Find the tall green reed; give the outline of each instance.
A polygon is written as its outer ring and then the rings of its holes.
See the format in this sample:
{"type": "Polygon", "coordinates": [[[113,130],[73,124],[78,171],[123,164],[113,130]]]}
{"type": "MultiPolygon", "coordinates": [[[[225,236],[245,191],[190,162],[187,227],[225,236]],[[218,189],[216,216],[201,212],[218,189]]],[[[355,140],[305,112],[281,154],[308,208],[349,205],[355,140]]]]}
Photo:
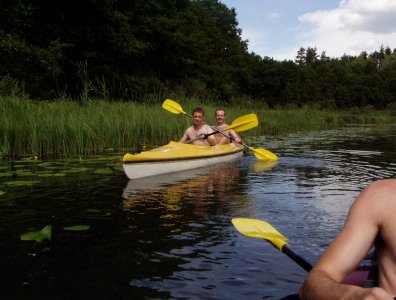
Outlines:
{"type": "MultiPolygon", "coordinates": [[[[187,127],[191,125],[191,120],[182,114],[173,114],[161,108],[161,103],[153,104],[131,102],[96,100],[73,101],[65,99],[54,101],[34,101],[27,99],[8,97],[0,97],[0,153],[2,157],[14,158],[26,155],[33,155],[41,157],[74,156],[81,156],[93,154],[102,154],[111,149],[122,151],[129,151],[140,148],[144,145],[148,148],[164,144],[172,140],[179,140],[187,127]]],[[[215,124],[214,114],[217,107],[224,107],[227,111],[227,120],[229,124],[236,118],[249,113],[257,113],[260,123],[257,128],[241,133],[243,138],[256,135],[278,135],[301,131],[326,129],[343,126],[351,121],[364,123],[373,122],[387,123],[395,121],[395,117],[388,117],[380,113],[359,115],[359,120],[351,118],[350,112],[337,112],[306,108],[302,109],[282,109],[270,110],[264,107],[245,106],[234,104],[230,107],[221,103],[213,103],[208,100],[201,101],[195,98],[173,99],[181,104],[184,110],[189,113],[197,106],[202,106],[206,112],[206,123],[215,124]]]]}

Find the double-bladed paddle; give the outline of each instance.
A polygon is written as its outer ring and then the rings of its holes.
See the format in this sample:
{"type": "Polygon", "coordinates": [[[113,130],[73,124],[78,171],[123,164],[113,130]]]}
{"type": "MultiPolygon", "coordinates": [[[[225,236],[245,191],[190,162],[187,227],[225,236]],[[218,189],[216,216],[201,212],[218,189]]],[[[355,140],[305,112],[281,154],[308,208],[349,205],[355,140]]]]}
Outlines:
{"type": "MultiPolygon", "coordinates": [[[[234,121],[231,125],[223,130],[233,129],[236,131],[242,131],[250,129],[258,125],[258,120],[256,114],[249,114],[239,118],[234,121]]],[[[261,148],[254,148],[247,145],[243,143],[240,143],[244,146],[251,150],[259,160],[277,161],[278,157],[273,153],[268,150],[261,148]]],[[[193,117],[190,114],[186,113],[178,103],[170,99],[167,99],[163,102],[162,107],[172,113],[179,114],[181,113],[191,118],[193,117]]],[[[215,133],[219,132],[228,138],[231,137],[220,131],[216,131],[215,133]]]]}
{"type": "Polygon", "coordinates": [[[243,218],[235,218],[231,220],[233,224],[238,231],[244,235],[251,237],[264,239],[270,243],[293,260],[305,270],[308,272],[312,269],[312,265],[303,258],[290,249],[287,245],[288,238],[283,235],[279,232],[270,224],[264,221],[255,219],[243,218]]]}
{"type": "MultiPolygon", "coordinates": [[[[220,133],[228,137],[224,132],[230,129],[232,129],[238,132],[245,131],[253,128],[257,126],[258,126],[258,119],[256,114],[249,114],[238,118],[232,122],[232,124],[228,126],[221,130],[216,130],[216,129],[212,127],[215,131],[204,136],[206,137],[219,133],[220,133]]],[[[201,139],[201,137],[199,137],[191,140],[187,143],[190,143],[196,140],[201,139]]]]}
{"type": "MultiPolygon", "coordinates": [[[[234,130],[239,132],[251,129],[258,126],[258,120],[257,115],[252,113],[252,114],[245,115],[234,120],[231,125],[228,126],[221,131],[225,131],[230,129],[234,129],[234,130]]],[[[191,118],[192,118],[192,116],[184,111],[180,105],[176,102],[172,100],[168,99],[167,99],[163,102],[162,107],[170,112],[177,114],[181,113],[191,118]]],[[[214,134],[219,132],[221,133],[222,132],[214,128],[211,128],[216,131],[214,134]]]]}

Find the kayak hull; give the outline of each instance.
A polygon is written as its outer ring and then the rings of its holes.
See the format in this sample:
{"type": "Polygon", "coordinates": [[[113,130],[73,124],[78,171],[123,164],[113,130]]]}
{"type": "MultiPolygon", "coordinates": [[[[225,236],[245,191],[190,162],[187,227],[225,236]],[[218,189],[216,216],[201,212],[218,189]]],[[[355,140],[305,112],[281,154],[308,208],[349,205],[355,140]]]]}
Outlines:
{"type": "Polygon", "coordinates": [[[174,142],[170,142],[169,144],[155,149],[137,154],[126,154],[123,159],[123,165],[124,171],[129,179],[133,179],[157,175],[182,171],[209,166],[237,159],[243,155],[243,147],[231,144],[216,146],[199,146],[174,142]]]}

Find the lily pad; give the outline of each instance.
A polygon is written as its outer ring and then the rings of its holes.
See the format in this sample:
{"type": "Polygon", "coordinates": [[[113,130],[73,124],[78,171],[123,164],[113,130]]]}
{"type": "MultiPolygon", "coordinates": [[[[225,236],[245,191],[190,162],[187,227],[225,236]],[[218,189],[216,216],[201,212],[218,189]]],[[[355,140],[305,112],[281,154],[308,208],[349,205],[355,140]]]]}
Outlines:
{"type": "Polygon", "coordinates": [[[120,164],[108,164],[106,165],[113,169],[117,171],[123,171],[123,166],[120,164]]]}
{"type": "Polygon", "coordinates": [[[5,182],[4,184],[8,185],[9,186],[32,186],[32,185],[40,183],[40,181],[34,180],[30,181],[13,181],[5,182]]]}
{"type": "Polygon", "coordinates": [[[4,172],[6,173],[0,173],[0,177],[6,177],[13,176],[13,173],[9,172],[4,172]]]}
{"type": "Polygon", "coordinates": [[[20,164],[21,165],[14,165],[14,168],[19,168],[17,169],[21,168],[24,168],[28,166],[24,165],[20,164]]]}
{"type": "Polygon", "coordinates": [[[15,171],[14,173],[19,176],[32,176],[33,174],[33,172],[28,170],[17,170],[19,171],[15,171]]]}
{"type": "Polygon", "coordinates": [[[64,173],[52,173],[47,172],[43,173],[37,174],[37,176],[42,177],[62,177],[67,175],[64,173]]]}
{"type": "Polygon", "coordinates": [[[110,174],[114,172],[109,168],[103,168],[101,169],[96,169],[94,172],[94,173],[99,174],[110,174]]]}
{"type": "Polygon", "coordinates": [[[58,166],[45,166],[44,168],[50,170],[59,169],[62,167],[58,166]]]}
{"type": "Polygon", "coordinates": [[[30,241],[34,240],[40,243],[44,241],[46,239],[51,240],[52,228],[52,226],[50,225],[46,225],[42,230],[38,231],[29,232],[21,234],[20,237],[21,240],[30,241]]]}
{"type": "Polygon", "coordinates": [[[62,177],[68,175],[64,173],[55,173],[54,176],[57,177],[62,177]]]}
{"type": "Polygon", "coordinates": [[[97,209],[86,209],[86,212],[91,213],[98,213],[102,211],[98,209],[97,209]]]}
{"type": "Polygon", "coordinates": [[[65,163],[57,162],[46,162],[38,164],[38,166],[46,168],[50,168],[50,169],[54,168],[58,168],[63,166],[64,164],[65,163]]]}
{"type": "Polygon", "coordinates": [[[39,177],[53,177],[54,175],[54,173],[50,172],[50,173],[48,172],[44,172],[46,173],[41,173],[35,174],[39,177]]]}
{"type": "Polygon", "coordinates": [[[82,172],[89,170],[89,168],[85,167],[78,167],[80,168],[74,167],[76,168],[65,169],[67,170],[62,170],[63,173],[67,173],[67,174],[71,173],[75,173],[82,172]]]}
{"type": "Polygon", "coordinates": [[[73,225],[75,226],[64,227],[64,230],[71,231],[84,231],[89,229],[90,227],[90,225],[73,225]]]}

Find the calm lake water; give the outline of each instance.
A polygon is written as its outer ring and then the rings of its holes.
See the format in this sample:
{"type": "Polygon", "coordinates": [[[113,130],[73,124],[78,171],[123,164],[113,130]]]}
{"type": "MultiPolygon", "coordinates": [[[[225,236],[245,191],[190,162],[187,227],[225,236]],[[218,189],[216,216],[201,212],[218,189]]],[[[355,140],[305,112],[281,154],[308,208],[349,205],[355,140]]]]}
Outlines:
{"type": "Polygon", "coordinates": [[[0,251],[1,299],[277,299],[297,291],[306,274],[304,270],[264,240],[242,236],[232,227],[231,218],[246,217],[265,220],[289,238],[291,248],[314,264],[342,226],[349,208],[355,198],[366,185],[374,180],[395,177],[396,171],[396,127],[377,126],[310,133],[273,138],[260,138],[249,142],[253,146],[263,147],[273,150],[281,157],[278,163],[262,163],[249,152],[240,160],[218,167],[129,181],[122,171],[118,156],[100,160],[55,161],[45,162],[20,161],[10,166],[6,164],[0,165],[0,251]],[[20,234],[41,229],[48,224],[52,224],[52,241],[48,242],[20,241],[20,234]],[[83,231],[66,231],[64,226],[89,225],[90,229],[83,231]]]}

